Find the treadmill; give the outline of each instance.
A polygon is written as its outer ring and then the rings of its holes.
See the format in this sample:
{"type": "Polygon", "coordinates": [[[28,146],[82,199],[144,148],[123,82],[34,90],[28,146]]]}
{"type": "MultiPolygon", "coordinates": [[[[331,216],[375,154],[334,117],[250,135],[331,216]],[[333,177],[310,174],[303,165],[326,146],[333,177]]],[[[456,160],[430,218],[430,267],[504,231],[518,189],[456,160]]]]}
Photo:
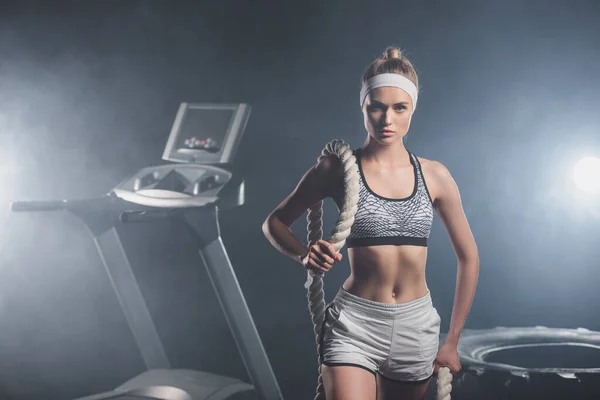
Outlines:
{"type": "Polygon", "coordinates": [[[54,201],[19,201],[11,204],[13,212],[52,211],[60,210],[72,213],[83,222],[92,236],[101,259],[145,364],[146,371],[108,392],[83,397],[75,400],[256,400],[271,400],[282,399],[282,394],[238,282],[220,235],[218,212],[244,204],[244,181],[229,170],[252,108],[247,104],[181,103],[162,156],[164,160],[175,163],[144,168],[118,185],[107,194],[98,198],[54,201]],[[205,266],[215,292],[247,371],[250,382],[202,371],[179,369],[172,369],[122,244],[116,226],[123,223],[150,222],[166,218],[178,218],[189,228],[205,266]]]}

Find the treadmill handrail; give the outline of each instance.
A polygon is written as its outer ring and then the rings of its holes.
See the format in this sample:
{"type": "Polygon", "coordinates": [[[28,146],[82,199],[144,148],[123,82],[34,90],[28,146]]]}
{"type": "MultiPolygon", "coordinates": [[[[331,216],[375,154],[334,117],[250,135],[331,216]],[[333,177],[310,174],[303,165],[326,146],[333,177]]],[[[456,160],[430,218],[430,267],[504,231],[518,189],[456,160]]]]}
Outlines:
{"type": "Polygon", "coordinates": [[[84,208],[88,208],[98,206],[105,206],[107,202],[111,199],[111,195],[108,194],[100,197],[84,199],[64,200],[53,200],[19,201],[11,202],[10,207],[11,211],[16,212],[29,212],[52,211],[71,211],[84,208]]]}

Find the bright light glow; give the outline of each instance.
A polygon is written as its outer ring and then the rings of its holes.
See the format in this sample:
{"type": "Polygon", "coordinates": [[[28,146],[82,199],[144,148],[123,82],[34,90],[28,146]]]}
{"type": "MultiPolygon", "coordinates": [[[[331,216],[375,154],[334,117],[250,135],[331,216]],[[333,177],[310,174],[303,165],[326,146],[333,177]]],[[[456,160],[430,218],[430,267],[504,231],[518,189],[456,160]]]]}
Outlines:
{"type": "Polygon", "coordinates": [[[594,157],[586,157],[579,161],[575,166],[573,176],[575,183],[580,189],[588,193],[600,193],[600,158],[594,157]]]}

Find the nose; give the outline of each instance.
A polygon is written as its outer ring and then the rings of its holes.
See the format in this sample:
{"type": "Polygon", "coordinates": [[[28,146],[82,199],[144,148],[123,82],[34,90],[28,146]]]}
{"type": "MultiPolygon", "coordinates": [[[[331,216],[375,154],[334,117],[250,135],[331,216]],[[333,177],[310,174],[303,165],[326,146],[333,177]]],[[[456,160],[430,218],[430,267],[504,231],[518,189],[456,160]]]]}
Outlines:
{"type": "Polygon", "coordinates": [[[387,126],[391,125],[392,121],[392,114],[388,108],[384,114],[384,118],[385,126],[387,126]]]}

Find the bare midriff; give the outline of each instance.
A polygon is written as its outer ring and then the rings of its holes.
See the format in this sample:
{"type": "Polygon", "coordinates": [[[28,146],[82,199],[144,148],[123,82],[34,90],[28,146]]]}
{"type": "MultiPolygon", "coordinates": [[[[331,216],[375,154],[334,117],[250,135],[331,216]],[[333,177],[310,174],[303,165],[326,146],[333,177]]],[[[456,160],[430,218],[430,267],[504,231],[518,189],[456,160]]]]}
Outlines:
{"type": "Polygon", "coordinates": [[[348,248],[348,253],[351,273],[342,286],[345,291],[362,298],[382,303],[398,304],[408,302],[427,295],[429,290],[426,283],[425,274],[425,268],[427,256],[427,247],[408,245],[379,245],[377,246],[365,246],[348,248]]]}

